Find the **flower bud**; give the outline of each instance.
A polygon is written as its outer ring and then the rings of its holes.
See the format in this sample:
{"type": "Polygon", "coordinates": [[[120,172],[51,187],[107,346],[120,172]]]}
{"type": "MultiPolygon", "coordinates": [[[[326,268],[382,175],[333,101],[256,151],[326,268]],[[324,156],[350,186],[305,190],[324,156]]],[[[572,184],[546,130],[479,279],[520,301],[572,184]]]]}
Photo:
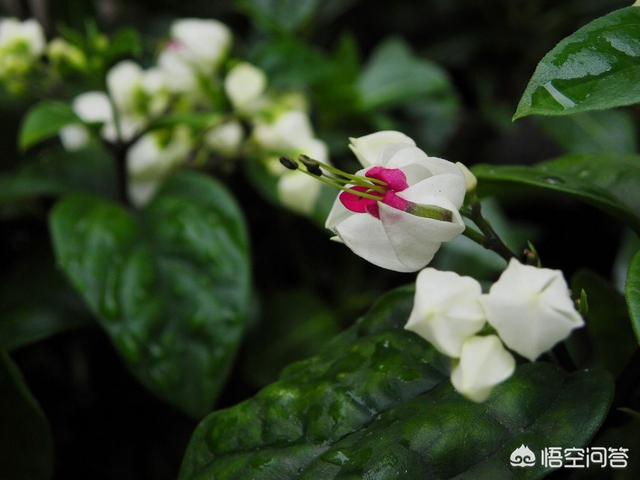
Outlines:
{"type": "Polygon", "coordinates": [[[502,382],[511,376],[515,370],[515,361],[512,355],[506,350],[498,337],[494,335],[487,336],[475,336],[468,339],[463,343],[459,361],[452,371],[451,380],[454,387],[460,394],[475,402],[483,402],[488,398],[494,386],[502,382]]]}
{"type": "Polygon", "coordinates": [[[453,272],[445,272],[426,267],[419,273],[416,282],[416,289],[413,308],[405,328],[416,333],[431,343],[441,352],[451,357],[456,358],[460,356],[463,343],[482,329],[485,324],[485,317],[479,302],[482,291],[480,284],[474,279],[470,277],[461,276],[453,272]]]}
{"type": "Polygon", "coordinates": [[[248,109],[263,95],[267,82],[266,76],[262,70],[246,62],[242,62],[233,67],[226,77],[224,84],[225,91],[233,106],[238,110],[244,110],[248,109]]]}
{"type": "Polygon", "coordinates": [[[497,282],[493,284],[489,292],[480,299],[488,321],[496,330],[505,344],[512,350],[532,361],[561,341],[568,337],[572,330],[584,326],[584,321],[576,310],[567,285],[560,271],[540,268],[521,264],[517,259],[512,259],[507,268],[502,274],[497,282]]]}

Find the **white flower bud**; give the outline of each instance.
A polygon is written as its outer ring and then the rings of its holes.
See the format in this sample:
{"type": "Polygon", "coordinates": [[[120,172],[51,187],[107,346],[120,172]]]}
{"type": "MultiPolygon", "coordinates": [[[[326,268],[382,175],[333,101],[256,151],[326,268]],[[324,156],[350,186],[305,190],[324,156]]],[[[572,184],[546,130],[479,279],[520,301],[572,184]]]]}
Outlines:
{"type": "Polygon", "coordinates": [[[494,335],[487,336],[475,336],[468,339],[463,343],[459,362],[454,368],[451,375],[451,381],[455,389],[462,395],[475,402],[483,402],[488,398],[493,388],[511,376],[515,370],[515,361],[512,355],[506,350],[498,337],[494,335]]]}
{"type": "Polygon", "coordinates": [[[265,73],[260,69],[246,62],[238,63],[227,75],[224,84],[225,91],[231,102],[234,107],[239,110],[250,109],[251,106],[256,103],[263,94],[266,88],[267,80],[265,73]]]}
{"type": "Polygon", "coordinates": [[[13,18],[0,19],[0,48],[12,48],[20,44],[25,44],[28,48],[28,53],[33,57],[37,57],[43,54],[45,50],[46,42],[43,30],[39,23],[33,19],[29,19],[23,22],[13,18]]]}
{"type": "Polygon", "coordinates": [[[510,263],[497,282],[493,284],[489,292],[480,299],[488,321],[496,330],[506,345],[512,350],[532,361],[561,341],[568,337],[572,330],[584,326],[584,321],[576,310],[567,285],[560,271],[540,268],[521,264],[517,259],[511,259],[510,263]]]}
{"type": "Polygon", "coordinates": [[[231,44],[232,38],[231,32],[227,26],[217,20],[189,18],[176,21],[171,26],[172,47],[179,56],[199,70],[207,72],[211,72],[221,61],[227,53],[231,44]]]}
{"type": "Polygon", "coordinates": [[[233,121],[226,122],[208,131],[205,136],[205,142],[210,149],[223,155],[231,156],[236,154],[241,145],[244,134],[242,127],[238,121],[233,120],[233,121]]]}
{"type": "Polygon", "coordinates": [[[69,125],[61,129],[59,132],[60,139],[63,146],[67,151],[76,151],[81,149],[89,144],[90,136],[86,126],[80,125],[69,125]]]}
{"type": "Polygon", "coordinates": [[[430,268],[426,268],[419,273],[416,282],[416,289],[413,309],[405,328],[416,333],[431,343],[441,352],[451,357],[459,358],[464,341],[481,330],[485,323],[485,317],[478,300],[482,294],[481,286],[476,280],[470,277],[461,276],[453,272],[444,272],[430,268]]]}

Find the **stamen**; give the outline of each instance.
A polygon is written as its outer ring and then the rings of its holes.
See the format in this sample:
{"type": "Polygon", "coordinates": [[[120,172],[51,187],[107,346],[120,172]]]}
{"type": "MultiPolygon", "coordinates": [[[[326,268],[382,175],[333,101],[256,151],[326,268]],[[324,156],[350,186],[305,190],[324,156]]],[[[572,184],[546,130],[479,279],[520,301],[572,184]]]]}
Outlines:
{"type": "Polygon", "coordinates": [[[363,180],[369,183],[372,183],[383,187],[387,187],[387,183],[381,180],[375,178],[363,177],[356,175],[350,174],[323,162],[311,158],[304,154],[299,156],[300,161],[306,166],[314,165],[319,166],[336,176],[341,177],[349,181],[345,182],[346,183],[362,184],[363,180]]]}
{"type": "Polygon", "coordinates": [[[283,156],[279,160],[282,165],[286,168],[292,170],[297,170],[298,168],[298,164],[292,160],[288,158],[283,156]]]}

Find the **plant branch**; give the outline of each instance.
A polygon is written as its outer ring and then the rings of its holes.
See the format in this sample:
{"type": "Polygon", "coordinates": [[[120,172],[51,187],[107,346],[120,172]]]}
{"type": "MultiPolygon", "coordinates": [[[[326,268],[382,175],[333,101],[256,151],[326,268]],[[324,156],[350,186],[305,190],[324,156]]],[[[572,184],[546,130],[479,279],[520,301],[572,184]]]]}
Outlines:
{"type": "Polygon", "coordinates": [[[518,258],[518,256],[509,248],[482,214],[481,203],[477,200],[469,206],[460,210],[466,217],[473,221],[480,231],[467,227],[463,234],[485,248],[494,251],[508,262],[512,258],[518,258]]]}

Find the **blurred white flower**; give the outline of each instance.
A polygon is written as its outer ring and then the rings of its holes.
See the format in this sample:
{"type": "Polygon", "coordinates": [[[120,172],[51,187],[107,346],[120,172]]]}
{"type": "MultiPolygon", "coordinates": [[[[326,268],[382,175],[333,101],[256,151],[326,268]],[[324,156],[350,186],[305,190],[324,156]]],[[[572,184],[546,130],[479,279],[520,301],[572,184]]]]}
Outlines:
{"type": "Polygon", "coordinates": [[[217,20],[188,18],[175,21],[171,27],[172,48],[184,59],[196,67],[210,73],[220,63],[227,53],[231,45],[232,35],[228,27],[217,20]]]}
{"type": "Polygon", "coordinates": [[[378,136],[371,135],[357,139],[352,139],[352,148],[366,168],[355,173],[359,176],[372,178],[387,184],[376,194],[378,201],[359,197],[360,193],[356,194],[344,192],[339,195],[326,221],[326,227],[337,235],[352,251],[366,260],[383,268],[401,272],[413,272],[425,267],[432,259],[442,243],[451,240],[464,231],[465,226],[459,212],[465,196],[465,183],[463,175],[455,164],[441,159],[429,156],[413,145],[412,140],[397,132],[383,132],[378,136]]]}
{"type": "Polygon", "coordinates": [[[511,376],[515,369],[515,361],[512,355],[506,350],[498,337],[494,335],[487,336],[474,336],[465,341],[462,347],[459,361],[452,371],[451,380],[454,387],[460,394],[475,402],[482,402],[486,400],[494,387],[511,376]]]}
{"type": "Polygon", "coordinates": [[[417,275],[416,288],[413,308],[405,328],[416,333],[431,343],[441,352],[451,357],[456,358],[460,356],[463,342],[481,330],[485,323],[485,316],[479,303],[479,299],[482,294],[481,285],[473,278],[459,275],[453,272],[440,271],[432,268],[426,268],[417,275]]]}
{"type": "Polygon", "coordinates": [[[46,42],[43,30],[39,23],[33,19],[22,21],[15,18],[5,18],[0,20],[0,50],[5,49],[20,49],[20,53],[33,57],[37,57],[43,54],[45,50],[46,42]]]}
{"type": "MultiPolygon", "coordinates": [[[[322,184],[311,177],[299,171],[284,170],[278,181],[278,196],[281,203],[286,207],[295,212],[305,215],[311,214],[314,210],[322,189],[322,184]]],[[[305,145],[299,145],[298,153],[303,154],[330,165],[327,145],[319,139],[309,139],[305,145]]]]}
{"type": "MultiPolygon", "coordinates": [[[[113,122],[113,114],[110,102],[108,97],[104,92],[96,91],[91,91],[78,95],[72,102],[72,109],[77,116],[85,123],[103,123],[103,137],[106,132],[111,136],[110,140],[115,140],[115,134],[106,131],[113,122]]],[[[83,124],[75,124],[64,127],[59,133],[61,141],[65,149],[72,151],[79,150],[88,144],[90,137],[89,132],[83,124]]]]}
{"type": "Polygon", "coordinates": [[[496,330],[506,345],[512,350],[532,361],[561,341],[568,337],[571,331],[584,325],[584,321],[576,310],[570,295],[570,291],[561,271],[541,268],[521,264],[517,259],[511,259],[510,263],[497,282],[493,284],[488,294],[482,296],[480,301],[489,322],[496,330]]]}
{"type": "Polygon", "coordinates": [[[62,38],[55,38],[47,45],[47,55],[53,64],[60,65],[64,65],[80,70],[86,68],[87,60],[84,52],[74,45],[71,44],[62,38]]]}
{"type": "Polygon", "coordinates": [[[155,133],[150,133],[143,136],[130,148],[127,154],[127,165],[129,184],[129,196],[133,204],[137,207],[143,207],[152,199],[162,182],[170,172],[186,160],[192,147],[190,134],[187,128],[179,127],[174,130],[168,143],[162,143],[162,136],[155,133]]]}
{"type": "Polygon", "coordinates": [[[234,119],[226,122],[211,129],[205,134],[205,143],[210,149],[223,155],[232,156],[236,154],[242,143],[244,135],[243,129],[240,123],[234,119]]]}
{"type": "Polygon", "coordinates": [[[224,84],[225,91],[235,109],[242,111],[249,110],[256,104],[263,94],[266,88],[267,80],[265,73],[260,69],[246,62],[241,62],[232,68],[230,72],[226,76],[224,84]]]}
{"type": "Polygon", "coordinates": [[[271,122],[257,122],[253,131],[253,139],[258,146],[266,150],[280,153],[291,152],[295,152],[306,146],[310,140],[314,138],[313,130],[308,115],[304,112],[297,110],[290,110],[284,112],[277,116],[275,120],[271,122]]]}
{"type": "Polygon", "coordinates": [[[82,125],[68,125],[60,130],[59,134],[62,145],[68,151],[76,151],[81,149],[89,143],[90,137],[88,130],[82,125]]]}

